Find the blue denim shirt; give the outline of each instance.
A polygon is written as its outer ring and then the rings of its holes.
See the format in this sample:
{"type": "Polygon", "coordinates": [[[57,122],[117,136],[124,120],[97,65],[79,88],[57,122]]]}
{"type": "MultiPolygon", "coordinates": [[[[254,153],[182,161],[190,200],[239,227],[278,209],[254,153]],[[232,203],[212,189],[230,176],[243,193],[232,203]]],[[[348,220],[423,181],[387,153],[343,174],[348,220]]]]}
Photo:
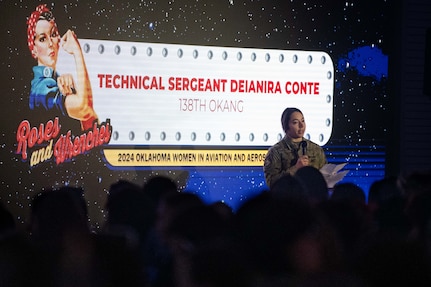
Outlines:
{"type": "Polygon", "coordinates": [[[29,104],[30,110],[42,109],[49,110],[55,110],[60,111],[62,115],[66,116],[67,114],[64,103],[65,97],[59,90],[57,83],[57,79],[58,75],[52,68],[44,66],[33,66],[34,77],[31,83],[31,89],[30,93],[29,104]]]}

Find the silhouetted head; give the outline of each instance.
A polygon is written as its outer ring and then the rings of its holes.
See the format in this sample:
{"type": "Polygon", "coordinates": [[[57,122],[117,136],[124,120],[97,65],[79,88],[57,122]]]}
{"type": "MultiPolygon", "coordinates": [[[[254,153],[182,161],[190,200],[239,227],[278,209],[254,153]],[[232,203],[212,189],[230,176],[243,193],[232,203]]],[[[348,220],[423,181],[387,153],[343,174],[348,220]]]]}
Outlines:
{"type": "Polygon", "coordinates": [[[300,181],[305,191],[309,198],[311,204],[315,204],[319,203],[328,199],[328,189],[327,184],[321,172],[317,168],[310,166],[306,166],[299,169],[294,175],[297,180],[300,181]]]}
{"type": "Polygon", "coordinates": [[[301,183],[297,178],[289,174],[285,174],[274,182],[271,187],[269,192],[270,192],[272,198],[277,199],[284,199],[297,200],[305,202],[308,202],[309,198],[307,197],[309,196],[303,185],[301,183]]]}
{"type": "Polygon", "coordinates": [[[357,185],[353,183],[347,182],[345,183],[339,183],[334,186],[333,192],[331,196],[331,200],[338,201],[356,202],[365,204],[366,199],[364,191],[357,185]]]}
{"type": "Polygon", "coordinates": [[[88,232],[89,230],[88,224],[87,207],[84,197],[84,193],[81,188],[65,186],[57,190],[50,190],[42,192],[33,199],[31,214],[32,232],[36,237],[51,240],[58,239],[72,232],[88,232]]]}
{"type": "Polygon", "coordinates": [[[136,232],[141,239],[145,238],[149,229],[153,226],[155,218],[155,207],[151,199],[144,193],[139,185],[123,180],[121,180],[111,185],[107,203],[108,216],[107,223],[107,227],[113,229],[119,228],[128,229],[133,232],[136,232]]]}
{"type": "Polygon", "coordinates": [[[176,193],[178,192],[178,188],[174,181],[173,182],[170,178],[163,176],[155,176],[153,177],[152,177],[145,183],[143,187],[144,193],[148,195],[154,202],[157,205],[159,202],[161,198],[162,198],[167,194],[176,193]]]}

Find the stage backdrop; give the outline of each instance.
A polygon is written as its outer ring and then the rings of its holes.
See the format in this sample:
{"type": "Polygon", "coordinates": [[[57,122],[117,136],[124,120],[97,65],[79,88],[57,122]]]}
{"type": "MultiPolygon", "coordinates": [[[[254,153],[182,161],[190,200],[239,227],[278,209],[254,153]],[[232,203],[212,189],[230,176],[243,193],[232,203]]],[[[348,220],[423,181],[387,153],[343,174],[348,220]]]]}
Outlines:
{"type": "MultiPolygon", "coordinates": [[[[45,2],[53,13],[61,37],[70,29],[77,37],[82,50],[93,97],[93,107],[99,118],[90,128],[81,129],[69,126],[70,119],[56,111],[35,108],[30,98],[33,68],[37,63],[30,53],[27,42],[27,19],[41,1],[1,2],[1,116],[1,201],[14,215],[19,225],[24,227],[28,223],[31,200],[38,191],[65,185],[84,187],[92,224],[96,229],[103,223],[106,195],[110,185],[121,178],[142,184],[153,175],[168,175],[184,190],[198,194],[207,202],[223,201],[236,209],[246,200],[266,189],[262,167],[267,149],[283,137],[280,119],[282,111],[289,106],[301,108],[307,123],[306,137],[322,146],[330,163],[347,163],[348,174],[343,180],[356,183],[367,192],[371,183],[385,176],[385,148],[391,124],[391,98],[388,92],[388,57],[390,46],[391,1],[376,0],[330,1],[157,1],[91,1],[45,2]]],[[[74,57],[65,51],[61,42],[55,71],[46,68],[41,72],[47,78],[54,72],[77,79],[82,71],[77,71],[74,57]]]]}

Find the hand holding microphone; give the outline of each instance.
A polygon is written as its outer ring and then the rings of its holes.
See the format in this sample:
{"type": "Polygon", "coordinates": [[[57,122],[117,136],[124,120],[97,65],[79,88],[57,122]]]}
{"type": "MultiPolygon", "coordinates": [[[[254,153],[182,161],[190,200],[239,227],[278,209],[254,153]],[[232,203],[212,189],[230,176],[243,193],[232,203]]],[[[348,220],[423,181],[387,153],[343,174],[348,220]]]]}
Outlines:
{"type": "Polygon", "coordinates": [[[302,151],[302,155],[299,155],[299,150],[298,151],[298,159],[296,164],[297,168],[299,168],[310,165],[309,164],[309,159],[306,153],[307,153],[307,142],[305,141],[301,141],[299,145],[299,149],[302,151]]]}
{"type": "Polygon", "coordinates": [[[307,151],[307,143],[306,141],[302,141],[300,142],[300,146],[302,149],[302,155],[305,156],[307,151]]]}

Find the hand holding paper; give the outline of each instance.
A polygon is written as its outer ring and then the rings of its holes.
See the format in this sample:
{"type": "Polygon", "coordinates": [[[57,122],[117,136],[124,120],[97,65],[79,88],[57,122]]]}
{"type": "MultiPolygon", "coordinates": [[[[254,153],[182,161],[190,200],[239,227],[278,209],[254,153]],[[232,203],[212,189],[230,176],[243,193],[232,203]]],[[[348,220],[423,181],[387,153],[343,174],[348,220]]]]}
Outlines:
{"type": "Polygon", "coordinates": [[[320,170],[320,171],[324,177],[327,183],[328,188],[333,188],[335,184],[342,180],[349,171],[347,170],[339,171],[347,165],[347,163],[338,164],[338,165],[328,163],[330,164],[325,164],[320,170]]]}

